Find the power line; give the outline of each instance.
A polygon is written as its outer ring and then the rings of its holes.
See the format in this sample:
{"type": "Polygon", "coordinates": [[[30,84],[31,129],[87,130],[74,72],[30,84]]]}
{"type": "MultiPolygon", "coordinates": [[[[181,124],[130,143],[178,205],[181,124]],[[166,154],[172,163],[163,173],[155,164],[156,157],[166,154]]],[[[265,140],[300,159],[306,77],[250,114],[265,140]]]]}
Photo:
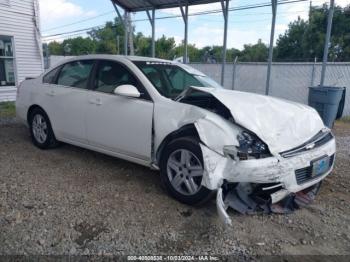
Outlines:
{"type": "Polygon", "coordinates": [[[113,11],[109,11],[95,16],[93,17],[88,18],[74,22],[51,28],[48,29],[43,32],[46,32],[51,31],[57,29],[66,27],[77,24],[92,20],[100,17],[108,15],[115,12],[114,9],[113,11]]]}
{"type": "MultiPolygon", "coordinates": [[[[269,18],[266,18],[262,19],[256,19],[252,20],[252,19],[241,21],[243,20],[237,21],[230,21],[231,24],[250,23],[265,21],[269,21],[271,19],[269,18]]],[[[80,35],[84,35],[87,30],[85,29],[81,29],[81,30],[69,32],[69,35],[67,35],[63,38],[69,38],[73,36],[80,35]]],[[[56,34],[58,35],[53,35],[49,37],[46,37],[44,41],[50,41],[61,38],[62,35],[60,34],[56,34]]],[[[223,21],[212,20],[206,19],[201,19],[201,21],[206,21],[212,23],[218,23],[223,21]]],[[[101,25],[89,29],[100,29],[104,27],[106,25],[101,25]]],[[[198,21],[192,21],[192,24],[196,24],[201,23],[198,21]]],[[[292,13],[299,13],[303,11],[301,11],[295,11],[292,13]]],[[[117,26],[113,25],[109,27],[111,28],[115,28],[117,26]]],[[[284,14],[291,13],[289,12],[284,12],[284,14]]],[[[281,16],[283,17],[287,16],[285,15],[286,16],[281,16]]]]}
{"type": "MultiPolygon", "coordinates": [[[[79,32],[71,33],[63,36],[61,35],[54,36],[43,39],[44,42],[54,41],[60,39],[68,39],[74,36],[84,36],[86,35],[86,31],[89,31],[87,30],[79,30],[79,32]]],[[[254,20],[240,21],[240,23],[258,22],[261,21],[268,21],[271,19],[257,19],[259,20],[254,20]]],[[[260,30],[258,31],[270,31],[270,28],[264,28],[267,26],[256,26],[253,28],[258,29],[260,30]]],[[[98,27],[92,28],[95,29],[101,29],[105,26],[103,25],[98,27]]],[[[111,26],[108,28],[116,28],[116,26],[111,26]]],[[[198,25],[199,21],[197,22],[192,22],[193,24],[197,23],[198,25]]],[[[218,21],[208,21],[211,22],[220,22],[218,21]]],[[[237,24],[236,22],[235,24],[237,24]]]]}
{"type": "MultiPolygon", "coordinates": [[[[253,9],[271,6],[270,2],[266,3],[252,5],[249,5],[237,7],[229,8],[229,12],[237,11],[253,9]]],[[[51,37],[74,33],[86,31],[94,29],[97,29],[104,26],[105,25],[97,25],[99,26],[95,26],[87,28],[71,31],[44,36],[42,37],[45,38],[49,38],[51,37]]],[[[221,9],[216,9],[218,10],[205,11],[189,14],[189,16],[195,16],[211,14],[223,12],[222,11],[221,9]]],[[[310,0],[280,0],[278,3],[279,5],[284,4],[288,4],[300,2],[305,2],[310,0]]],[[[156,20],[175,18],[181,17],[181,15],[171,15],[169,16],[157,17],[156,20]]],[[[138,19],[131,21],[133,22],[148,21],[148,19],[138,19]]],[[[59,26],[55,29],[60,28],[59,26]]]]}
{"type": "MultiPolygon", "coordinates": [[[[43,31],[44,32],[52,31],[56,29],[62,28],[81,23],[88,21],[104,16],[111,14],[115,12],[115,10],[111,10],[111,11],[106,12],[95,16],[74,22],[70,23],[55,27],[50,28],[43,31]]],[[[249,14],[239,14],[235,16],[238,16],[261,15],[268,14],[272,14],[270,13],[253,13],[249,14]]],[[[134,22],[146,21],[148,19],[143,19],[141,20],[131,21],[134,22]]],[[[325,0],[313,0],[316,2],[325,2],[325,0]]],[[[285,13],[283,12],[279,12],[278,14],[285,13]]],[[[178,17],[179,16],[175,16],[173,17],[178,17]]],[[[171,18],[173,18],[172,17],[168,17],[171,18]]],[[[52,11],[54,10],[53,8],[52,11]]],[[[155,18],[158,19],[160,18],[155,18]]],[[[308,0],[304,0],[306,1],[308,0]]],[[[282,4],[281,2],[280,4],[282,4]]]]}
{"type": "MultiPolygon", "coordinates": [[[[233,16],[229,23],[234,24],[247,23],[252,22],[256,22],[272,20],[270,19],[272,18],[254,19],[234,21],[232,19],[234,18],[233,16]]],[[[302,13],[306,11],[299,10],[301,11],[285,12],[280,12],[279,14],[279,18],[283,17],[287,17],[289,15],[283,15],[281,16],[280,14],[302,13]]],[[[204,18],[200,18],[201,21],[205,21],[213,23],[222,23],[222,21],[221,20],[217,20],[204,18]]],[[[192,21],[191,24],[196,23],[201,23],[198,21],[192,21]]],[[[261,13],[264,14],[271,14],[269,13],[261,13]]],[[[141,22],[139,21],[133,21],[136,22],[141,22]]]]}
{"type": "MultiPolygon", "coordinates": [[[[269,2],[267,3],[265,3],[253,5],[249,5],[237,7],[228,8],[230,12],[235,11],[247,10],[271,6],[271,3],[269,2]]],[[[220,13],[223,11],[220,9],[216,9],[218,10],[205,11],[189,14],[189,16],[193,16],[206,15],[211,14],[220,13]]],[[[305,2],[310,0],[280,0],[279,5],[284,4],[288,4],[300,2],[305,2]]],[[[158,20],[174,18],[183,17],[180,15],[171,15],[169,16],[157,17],[156,19],[158,20]]],[[[139,19],[131,21],[133,22],[148,21],[148,19],[139,19]]]]}
{"type": "MultiPolygon", "coordinates": [[[[80,32],[82,33],[78,33],[67,35],[64,36],[63,39],[68,39],[72,37],[84,36],[87,33],[85,32],[80,32]]],[[[55,41],[61,38],[62,37],[53,37],[53,38],[42,40],[45,42],[55,41]]]]}
{"type": "MultiPolygon", "coordinates": [[[[96,29],[100,29],[104,27],[106,25],[103,25],[99,26],[87,29],[80,29],[82,30],[67,32],[70,34],[68,35],[65,34],[64,38],[68,38],[72,36],[79,35],[84,35],[86,31],[96,29]]],[[[271,19],[269,18],[265,19],[246,20],[237,22],[230,21],[231,24],[246,23],[257,22],[264,21],[268,21],[271,19]]],[[[50,41],[61,38],[64,35],[60,34],[56,34],[58,35],[53,35],[49,37],[45,37],[44,41],[50,41]]],[[[212,23],[218,23],[222,21],[209,20],[201,19],[202,21],[206,21],[212,23]]],[[[196,24],[201,23],[198,21],[192,21],[192,24],[196,24]]],[[[111,26],[111,28],[115,28],[117,26],[111,26]]]]}

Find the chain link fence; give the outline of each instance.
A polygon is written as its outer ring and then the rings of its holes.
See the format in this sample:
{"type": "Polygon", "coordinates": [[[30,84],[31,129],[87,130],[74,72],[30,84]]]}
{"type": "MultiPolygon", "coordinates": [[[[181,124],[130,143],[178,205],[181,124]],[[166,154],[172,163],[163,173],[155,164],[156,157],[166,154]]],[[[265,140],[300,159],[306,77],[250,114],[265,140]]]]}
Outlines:
{"type": "MultiPolygon", "coordinates": [[[[308,87],[320,84],[322,63],[311,63],[299,62],[297,63],[272,63],[270,86],[269,95],[286,99],[305,104],[308,104],[308,87]]],[[[225,67],[225,71],[224,88],[255,93],[265,94],[267,69],[267,63],[239,63],[234,64],[228,63],[225,67]]],[[[350,87],[350,63],[328,63],[326,72],[325,85],[350,87]]],[[[219,83],[221,79],[221,64],[214,64],[192,63],[190,65],[206,74],[214,79],[219,83]]],[[[69,56],[51,56],[47,62],[47,67],[52,66],[63,59],[70,58],[69,56]]],[[[346,95],[345,105],[344,109],[343,116],[350,116],[350,88],[346,95]]]]}
{"type": "MultiPolygon", "coordinates": [[[[269,95],[286,99],[305,104],[308,104],[308,86],[319,85],[321,73],[321,63],[272,63],[271,78],[269,95]]],[[[224,88],[256,93],[265,94],[267,66],[267,63],[238,63],[234,64],[226,64],[225,71],[224,88]]],[[[350,87],[350,63],[328,63],[325,80],[325,85],[350,87]]],[[[221,75],[221,64],[206,64],[192,63],[191,66],[208,75],[220,83],[221,75]]],[[[343,116],[350,116],[350,90],[347,91],[343,116]]]]}

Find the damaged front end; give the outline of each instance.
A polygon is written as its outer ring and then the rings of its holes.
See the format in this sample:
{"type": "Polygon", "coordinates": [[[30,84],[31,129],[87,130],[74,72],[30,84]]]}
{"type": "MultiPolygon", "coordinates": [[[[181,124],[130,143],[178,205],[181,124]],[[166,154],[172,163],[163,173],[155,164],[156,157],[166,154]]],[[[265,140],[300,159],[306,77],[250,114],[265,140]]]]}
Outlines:
{"type": "Polygon", "coordinates": [[[232,223],[227,211],[230,208],[242,214],[271,213],[289,213],[312,202],[317,194],[323,179],[330,174],[334,166],[335,152],[335,140],[333,138],[326,143],[312,150],[300,153],[291,157],[271,156],[262,157],[268,152],[266,150],[258,155],[248,153],[242,157],[239,153],[241,152],[241,147],[235,147],[236,151],[233,152],[234,147],[229,150],[224,150],[226,154],[222,155],[210,149],[204,145],[201,145],[204,159],[205,171],[202,184],[211,189],[217,189],[217,196],[216,201],[218,213],[222,221],[227,225],[231,225],[232,223]]]}
{"type": "Polygon", "coordinates": [[[330,130],[326,128],[315,110],[302,105],[274,98],[239,92],[210,88],[193,87],[187,90],[176,101],[195,107],[190,107],[180,122],[193,123],[199,136],[204,168],[201,185],[211,190],[217,190],[217,196],[216,200],[218,213],[222,221],[228,225],[233,224],[227,212],[230,208],[242,214],[271,213],[289,213],[312,202],[317,194],[322,180],[331,173],[334,163],[336,147],[334,138],[330,130]]]}
{"type": "Polygon", "coordinates": [[[262,214],[277,213],[281,214],[290,213],[297,209],[304,207],[312,202],[315,198],[321,186],[321,182],[318,183],[298,192],[294,193],[282,188],[280,183],[261,184],[243,183],[228,183],[225,181],[221,188],[218,189],[216,198],[217,210],[220,218],[223,223],[230,226],[232,225],[232,221],[227,212],[230,207],[241,214],[262,214]]]}

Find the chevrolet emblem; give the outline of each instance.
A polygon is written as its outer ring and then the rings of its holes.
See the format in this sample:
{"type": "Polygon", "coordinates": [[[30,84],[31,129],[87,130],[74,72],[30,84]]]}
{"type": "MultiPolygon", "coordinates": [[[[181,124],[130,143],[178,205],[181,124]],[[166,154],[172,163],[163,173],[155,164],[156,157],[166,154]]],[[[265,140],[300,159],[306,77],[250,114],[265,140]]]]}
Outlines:
{"type": "Polygon", "coordinates": [[[310,150],[314,148],[315,147],[315,143],[311,143],[305,146],[307,147],[304,147],[308,150],[310,150]]]}

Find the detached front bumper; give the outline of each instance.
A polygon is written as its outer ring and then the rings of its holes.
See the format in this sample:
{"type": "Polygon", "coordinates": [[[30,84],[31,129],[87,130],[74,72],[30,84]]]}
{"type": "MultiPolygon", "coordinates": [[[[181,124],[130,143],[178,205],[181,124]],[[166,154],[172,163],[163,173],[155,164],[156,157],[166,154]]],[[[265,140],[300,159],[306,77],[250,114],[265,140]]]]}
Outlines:
{"type": "Polygon", "coordinates": [[[292,157],[284,158],[281,156],[277,156],[261,159],[236,161],[228,157],[223,156],[202,145],[202,150],[204,158],[205,174],[202,184],[212,190],[218,189],[217,198],[217,205],[219,216],[227,224],[231,223],[226,211],[230,204],[228,198],[234,199],[231,197],[227,197],[221,187],[224,183],[257,184],[275,185],[276,190],[271,193],[270,198],[270,205],[274,204],[291,195],[309,188],[318,183],[331,173],[334,164],[336,147],[334,138],[327,143],[321,146],[292,157]],[[312,161],[327,156],[330,158],[328,169],[322,174],[312,178],[312,161]]]}

